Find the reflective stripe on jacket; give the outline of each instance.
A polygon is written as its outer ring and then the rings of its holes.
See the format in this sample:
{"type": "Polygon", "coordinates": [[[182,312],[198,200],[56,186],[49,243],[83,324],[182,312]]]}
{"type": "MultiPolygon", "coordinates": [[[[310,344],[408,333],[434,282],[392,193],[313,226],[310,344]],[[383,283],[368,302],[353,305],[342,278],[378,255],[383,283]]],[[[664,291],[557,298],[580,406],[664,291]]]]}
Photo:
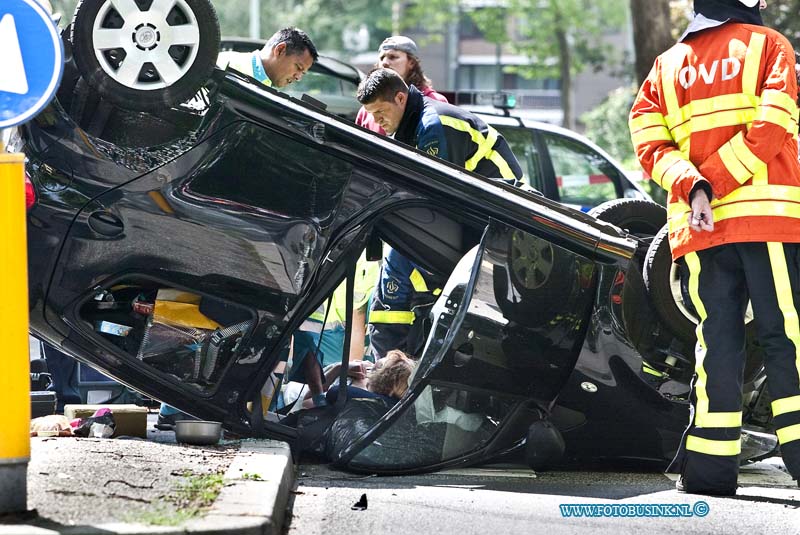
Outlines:
{"type": "Polygon", "coordinates": [[[490,178],[501,178],[515,184],[522,178],[522,169],[505,139],[492,127],[473,114],[456,106],[426,98],[412,85],[409,89],[407,105],[402,119],[395,135],[395,139],[464,168],[490,178]]]}
{"type": "Polygon", "coordinates": [[[765,27],[731,22],[691,35],[658,57],[633,106],[629,120],[633,145],[642,166],[658,184],[669,192],[668,217],[673,258],[725,243],[762,241],[800,242],[800,171],[797,142],[798,123],[797,86],[794,70],[795,59],[792,47],[781,34],[765,27]],[[708,181],[714,194],[712,204],[715,228],[713,232],[690,231],[688,194],[702,180],[708,181]]]}
{"type": "MultiPolygon", "coordinates": [[[[345,279],[336,289],[330,299],[323,302],[304,324],[302,328],[316,332],[320,332],[322,328],[322,322],[325,321],[325,329],[330,330],[343,327],[347,324],[346,311],[346,300],[347,296],[345,279]],[[325,313],[327,305],[331,307],[326,319],[325,313]],[[316,327],[308,324],[317,323],[316,327]]],[[[360,309],[368,304],[377,284],[380,270],[380,261],[367,261],[363,251],[357,262],[355,272],[353,302],[353,310],[360,309]]]]}

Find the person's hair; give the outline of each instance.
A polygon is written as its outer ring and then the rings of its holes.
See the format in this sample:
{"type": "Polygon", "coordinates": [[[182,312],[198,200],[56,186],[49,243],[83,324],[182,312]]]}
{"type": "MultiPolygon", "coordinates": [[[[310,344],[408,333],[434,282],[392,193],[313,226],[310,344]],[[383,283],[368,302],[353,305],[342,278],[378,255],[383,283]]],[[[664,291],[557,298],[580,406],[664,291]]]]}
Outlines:
{"type": "Polygon", "coordinates": [[[398,92],[408,93],[408,87],[403,79],[396,71],[386,68],[378,68],[371,71],[367,76],[360,84],[357,90],[356,97],[360,104],[369,104],[380,99],[383,101],[392,101],[398,92]]]}
{"type": "Polygon", "coordinates": [[[419,58],[408,53],[409,58],[413,60],[413,66],[409,71],[405,81],[409,84],[421,89],[427,87],[432,88],[432,82],[424,73],[419,58]]]}
{"type": "Polygon", "coordinates": [[[303,54],[307,49],[315,63],[318,58],[318,51],[309,36],[303,31],[293,27],[288,27],[277,31],[273,34],[265,44],[265,48],[272,49],[280,43],[285,43],[287,54],[292,55],[303,54]]]}
{"type": "MultiPolygon", "coordinates": [[[[408,58],[413,61],[412,67],[410,68],[404,81],[409,85],[413,85],[419,89],[422,89],[426,87],[432,88],[433,86],[432,82],[424,73],[421,64],[420,59],[416,56],[410,53],[403,51],[407,54],[408,58]]],[[[380,63],[376,63],[374,68],[380,68],[380,63]]]]}
{"type": "Polygon", "coordinates": [[[408,380],[412,373],[415,365],[413,360],[400,350],[389,350],[385,356],[377,361],[370,374],[369,379],[369,391],[387,396],[393,396],[397,395],[402,396],[408,388],[408,380]]]}

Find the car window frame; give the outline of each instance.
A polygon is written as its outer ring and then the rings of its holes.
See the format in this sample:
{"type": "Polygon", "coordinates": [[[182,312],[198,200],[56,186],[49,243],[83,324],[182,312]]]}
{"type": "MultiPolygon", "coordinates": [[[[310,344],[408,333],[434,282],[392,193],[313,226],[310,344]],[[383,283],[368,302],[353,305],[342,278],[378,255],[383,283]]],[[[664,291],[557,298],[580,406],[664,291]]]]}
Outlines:
{"type": "Polygon", "coordinates": [[[605,161],[611,168],[617,171],[617,177],[608,177],[614,185],[617,199],[621,198],[625,198],[625,188],[622,183],[622,179],[627,179],[623,171],[615,165],[603,154],[590,145],[579,139],[554,131],[544,131],[536,129],[538,141],[541,145],[542,157],[542,165],[546,167],[548,172],[547,176],[551,194],[546,193],[546,196],[559,202],[563,203],[557,183],[557,176],[551,155],[549,146],[546,139],[547,135],[566,140],[570,142],[579,144],[586,149],[590,150],[605,161]]]}

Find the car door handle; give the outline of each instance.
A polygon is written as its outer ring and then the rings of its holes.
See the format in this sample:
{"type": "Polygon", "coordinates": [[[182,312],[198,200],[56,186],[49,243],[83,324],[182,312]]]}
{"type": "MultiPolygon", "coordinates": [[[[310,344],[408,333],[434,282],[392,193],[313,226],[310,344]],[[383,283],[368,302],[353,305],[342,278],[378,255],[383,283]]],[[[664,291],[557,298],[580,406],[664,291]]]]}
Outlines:
{"type": "Polygon", "coordinates": [[[112,213],[105,211],[98,211],[91,213],[88,219],[88,225],[93,231],[104,236],[113,237],[120,235],[124,230],[124,225],[121,219],[112,213]]]}

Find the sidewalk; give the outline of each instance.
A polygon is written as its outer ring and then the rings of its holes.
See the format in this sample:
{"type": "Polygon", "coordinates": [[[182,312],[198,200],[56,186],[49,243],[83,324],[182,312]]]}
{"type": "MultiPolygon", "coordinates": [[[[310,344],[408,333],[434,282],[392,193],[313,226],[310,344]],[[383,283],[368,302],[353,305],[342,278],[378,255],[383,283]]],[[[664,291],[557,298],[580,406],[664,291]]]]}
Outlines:
{"type": "Polygon", "coordinates": [[[0,535],[111,534],[164,534],[187,533],[275,535],[280,534],[290,489],[294,481],[294,469],[288,443],[269,440],[222,440],[219,445],[202,447],[175,444],[174,433],[153,430],[154,414],[148,420],[148,439],[31,438],[31,458],[28,468],[28,513],[0,516],[0,535]],[[192,504],[182,498],[189,490],[202,492],[201,483],[208,481],[219,483],[223,472],[222,487],[210,508],[191,518],[192,504]]]}

